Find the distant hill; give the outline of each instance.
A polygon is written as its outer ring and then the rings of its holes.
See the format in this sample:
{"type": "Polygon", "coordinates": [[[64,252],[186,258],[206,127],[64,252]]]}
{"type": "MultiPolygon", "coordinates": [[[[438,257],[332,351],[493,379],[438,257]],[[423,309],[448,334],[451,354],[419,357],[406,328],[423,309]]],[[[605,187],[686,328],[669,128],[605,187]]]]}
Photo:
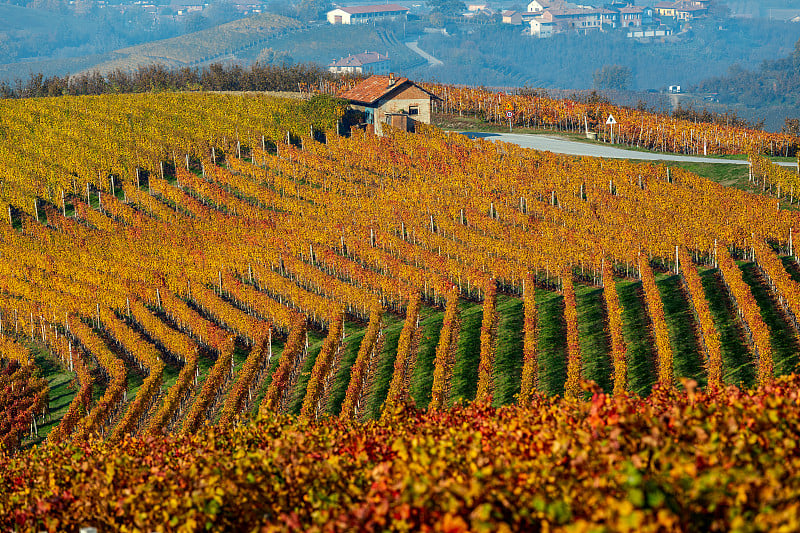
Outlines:
{"type": "Polygon", "coordinates": [[[88,58],[86,51],[77,51],[78,44],[91,32],[84,23],[76,17],[60,14],[56,16],[51,12],[0,3],[0,80],[4,79],[27,78],[31,72],[37,73],[45,71],[50,75],[52,67],[45,58],[51,59],[56,52],[60,57],[54,61],[58,64],[69,64],[69,68],[76,72],[75,60],[84,61],[88,58]],[[82,56],[79,60],[68,56],[82,56]]]}
{"type": "Polygon", "coordinates": [[[118,69],[131,70],[139,66],[157,63],[170,67],[194,66],[211,61],[221,61],[234,58],[236,53],[248,48],[257,48],[269,39],[288,30],[300,27],[301,23],[294,19],[270,13],[264,13],[185,35],[116,50],[110,54],[110,58],[83,70],[106,72],[118,69]]]}
{"type": "MultiPolygon", "coordinates": [[[[4,21],[0,27],[0,43],[4,42],[16,32],[23,32],[38,33],[52,30],[54,22],[53,19],[53,13],[41,10],[22,7],[14,5],[4,4],[0,4],[0,20],[4,21]]],[[[58,24],[66,24],[75,25],[79,22],[76,18],[68,16],[59,16],[58,24]]]]}
{"type": "Polygon", "coordinates": [[[411,69],[428,63],[403,44],[402,26],[385,25],[381,26],[347,25],[337,25],[323,24],[309,29],[308,32],[296,32],[277,35],[264,43],[263,49],[254,48],[237,55],[237,58],[245,62],[259,61],[267,63],[274,62],[301,63],[314,62],[324,66],[343,57],[367,51],[376,51],[389,56],[393,70],[404,75],[416,75],[411,69]]]}
{"type": "Polygon", "coordinates": [[[773,114],[785,117],[798,118],[800,107],[800,40],[798,40],[792,54],[784,58],[762,62],[757,69],[745,69],[737,64],[731,67],[727,75],[707,79],[696,86],[695,91],[705,93],[712,93],[719,102],[724,104],[745,106],[752,114],[767,117],[773,114]]]}

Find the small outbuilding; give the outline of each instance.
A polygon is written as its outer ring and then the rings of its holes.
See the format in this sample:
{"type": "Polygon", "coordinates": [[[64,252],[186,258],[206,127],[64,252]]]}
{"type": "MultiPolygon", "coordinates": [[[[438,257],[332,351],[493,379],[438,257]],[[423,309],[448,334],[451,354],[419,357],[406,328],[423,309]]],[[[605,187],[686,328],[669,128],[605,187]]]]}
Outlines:
{"type": "Polygon", "coordinates": [[[375,135],[383,135],[383,124],[390,124],[397,129],[414,132],[416,122],[431,124],[431,103],[433,99],[441,100],[440,98],[408,79],[403,77],[396,78],[393,73],[388,75],[374,75],[338,96],[348,99],[352,108],[364,113],[367,126],[373,126],[375,135]]]}

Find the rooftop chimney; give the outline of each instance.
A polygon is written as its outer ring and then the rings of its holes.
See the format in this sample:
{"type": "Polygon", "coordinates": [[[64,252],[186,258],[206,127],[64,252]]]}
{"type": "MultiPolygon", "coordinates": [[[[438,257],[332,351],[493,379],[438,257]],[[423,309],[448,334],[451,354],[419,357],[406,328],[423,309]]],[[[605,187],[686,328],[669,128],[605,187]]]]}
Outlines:
{"type": "Polygon", "coordinates": [[[394,85],[395,83],[395,79],[393,71],[389,76],[389,85],[390,87],[394,85]]]}

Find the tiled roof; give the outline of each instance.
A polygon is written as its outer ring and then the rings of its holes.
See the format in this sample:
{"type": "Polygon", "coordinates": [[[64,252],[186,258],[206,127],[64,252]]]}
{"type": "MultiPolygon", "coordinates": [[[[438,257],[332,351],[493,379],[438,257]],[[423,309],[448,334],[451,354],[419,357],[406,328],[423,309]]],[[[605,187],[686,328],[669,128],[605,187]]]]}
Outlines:
{"type": "Polygon", "coordinates": [[[328,65],[330,67],[356,67],[374,63],[389,60],[388,56],[383,55],[377,52],[365,52],[346,57],[339,60],[335,61],[328,65]]]}
{"type": "MultiPolygon", "coordinates": [[[[391,75],[374,75],[352,88],[338,95],[339,97],[353,101],[367,104],[371,104],[406,84],[416,85],[407,78],[402,77],[394,78],[394,83],[390,84],[391,75]]],[[[438,99],[439,98],[418,86],[417,87],[421,90],[438,99]]]]}
{"type": "Polygon", "coordinates": [[[643,12],[643,8],[638,6],[625,6],[627,7],[620,8],[619,11],[621,13],[639,13],[643,12]]]}
{"type": "Polygon", "coordinates": [[[601,13],[601,10],[594,8],[584,9],[586,8],[580,8],[576,9],[548,9],[547,11],[551,13],[554,17],[566,17],[588,15],[601,13]]]}
{"type": "Polygon", "coordinates": [[[381,5],[351,6],[338,8],[350,14],[380,13],[385,12],[408,11],[410,10],[408,8],[395,4],[385,4],[381,5]]]}

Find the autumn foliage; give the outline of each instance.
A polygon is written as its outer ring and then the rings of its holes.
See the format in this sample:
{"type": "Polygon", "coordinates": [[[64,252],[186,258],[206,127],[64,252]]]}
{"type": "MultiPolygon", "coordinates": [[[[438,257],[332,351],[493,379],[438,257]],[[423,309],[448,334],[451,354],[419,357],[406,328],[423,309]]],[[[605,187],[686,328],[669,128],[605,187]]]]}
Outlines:
{"type": "Polygon", "coordinates": [[[731,388],[701,392],[690,381],[683,392],[659,388],[648,398],[606,395],[588,388],[592,400],[584,403],[533,395],[530,407],[473,405],[426,413],[399,407],[383,420],[348,425],[335,420],[311,424],[268,413],[251,425],[217,427],[197,436],[127,438],[113,446],[95,441],[40,448],[28,454],[0,456],[0,527],[57,531],[78,523],[103,529],[136,528],[244,530],[264,526],[271,530],[338,531],[427,530],[450,531],[487,530],[506,531],[606,529],[617,531],[722,531],[744,529],[753,524],[772,530],[797,528],[800,483],[795,473],[800,448],[792,444],[800,438],[799,379],[792,376],[750,392],[731,388]]]}

